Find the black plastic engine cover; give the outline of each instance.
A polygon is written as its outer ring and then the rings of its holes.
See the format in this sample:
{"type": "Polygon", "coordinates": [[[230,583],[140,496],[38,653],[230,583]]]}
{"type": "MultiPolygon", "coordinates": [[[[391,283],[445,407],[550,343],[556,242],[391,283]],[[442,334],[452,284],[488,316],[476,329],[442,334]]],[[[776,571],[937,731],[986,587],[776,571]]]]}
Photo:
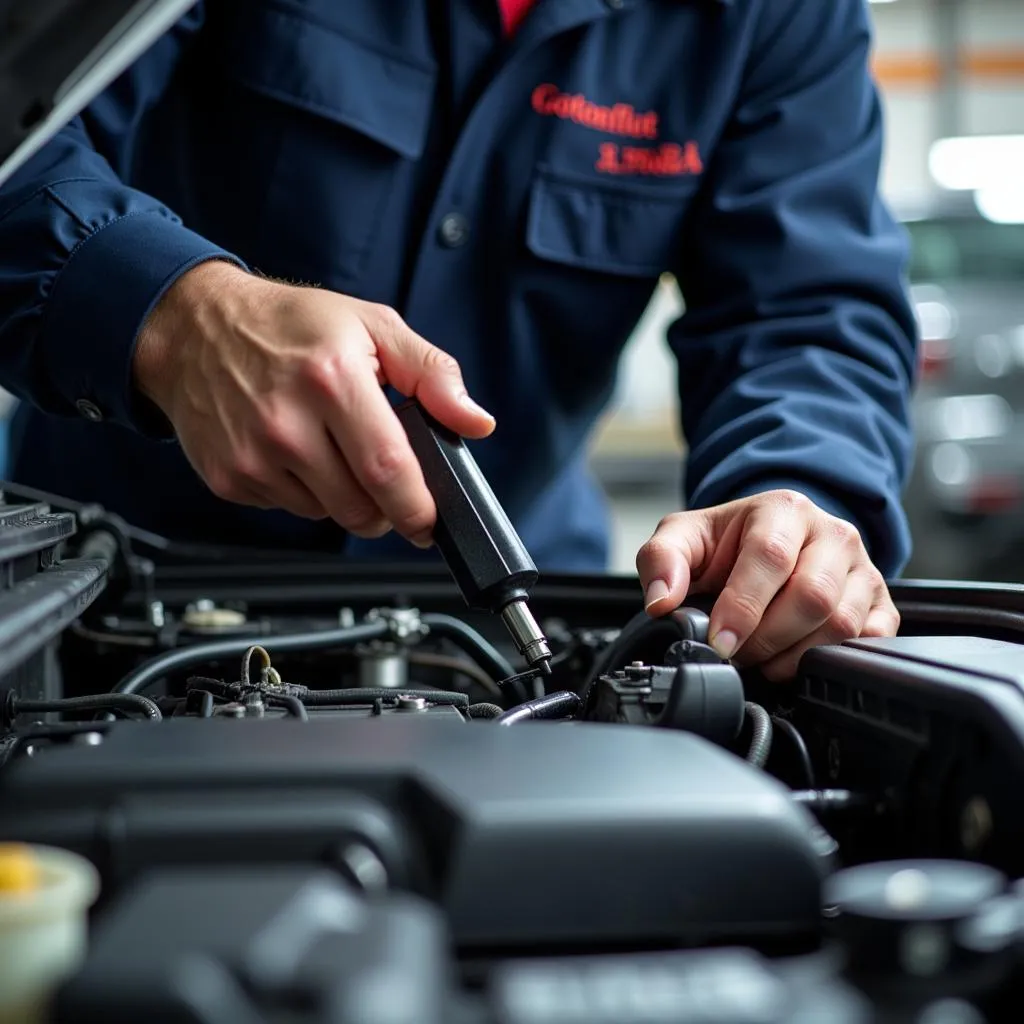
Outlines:
{"type": "Polygon", "coordinates": [[[171,720],[161,724],[117,723],[102,744],[49,750],[10,765],[0,776],[0,839],[45,842],[77,850],[94,860],[112,891],[130,877],[157,866],[337,862],[340,850],[360,842],[379,856],[392,886],[420,892],[439,903],[461,948],[622,944],[812,938],[818,933],[822,866],[810,836],[815,820],[778,783],[696,735],[609,725],[540,723],[514,728],[434,722],[428,728],[409,716],[372,720],[255,721],[171,720]]]}
{"type": "Polygon", "coordinates": [[[827,765],[826,784],[883,797],[892,810],[883,828],[873,830],[873,845],[864,846],[856,856],[865,859],[930,856],[982,860],[1017,878],[1024,870],[1024,821],[1020,814],[1020,795],[1024,774],[1024,648],[1020,644],[971,636],[900,636],[895,638],[861,639],[810,650],[801,661],[795,718],[816,763],[827,765]]]}

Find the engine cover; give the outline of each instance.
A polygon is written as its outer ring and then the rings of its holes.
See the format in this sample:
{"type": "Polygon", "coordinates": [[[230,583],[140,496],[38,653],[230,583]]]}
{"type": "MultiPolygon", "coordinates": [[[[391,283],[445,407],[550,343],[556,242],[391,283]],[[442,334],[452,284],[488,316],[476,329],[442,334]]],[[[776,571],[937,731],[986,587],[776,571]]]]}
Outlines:
{"type": "Polygon", "coordinates": [[[0,837],[69,847],[89,857],[103,874],[108,894],[146,868],[189,865],[334,864],[352,873],[353,858],[374,867],[361,882],[421,893],[441,906],[457,945],[463,948],[602,947],[650,942],[813,940],[818,933],[823,862],[815,844],[815,821],[780,784],[697,736],[666,730],[625,729],[614,725],[541,723],[515,729],[437,721],[427,728],[407,715],[364,721],[341,718],[300,721],[169,720],[161,724],[112,723],[100,745],[57,747],[9,765],[0,781],[0,837]]]}

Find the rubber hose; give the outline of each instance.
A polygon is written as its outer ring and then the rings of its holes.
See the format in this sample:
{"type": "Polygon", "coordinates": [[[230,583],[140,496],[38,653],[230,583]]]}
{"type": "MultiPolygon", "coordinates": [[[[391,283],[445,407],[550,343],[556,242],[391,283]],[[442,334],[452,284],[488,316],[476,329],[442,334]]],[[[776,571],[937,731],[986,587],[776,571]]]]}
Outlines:
{"type": "Polygon", "coordinates": [[[763,768],[767,761],[771,749],[773,734],[771,718],[767,711],[758,704],[751,702],[745,702],[744,706],[747,717],[751,720],[753,736],[746,760],[758,768],[763,768]]]}
{"type": "Polygon", "coordinates": [[[808,749],[802,735],[790,721],[775,714],[772,718],[773,725],[788,736],[793,742],[805,776],[807,787],[813,791],[816,787],[815,773],[808,749]]]}
{"type": "Polygon", "coordinates": [[[578,695],[570,691],[560,691],[525,703],[502,713],[494,720],[501,725],[511,725],[533,720],[548,720],[568,718],[582,707],[582,701],[578,695]]]}
{"type": "Polygon", "coordinates": [[[469,698],[467,694],[456,692],[401,688],[349,688],[329,690],[310,690],[299,698],[307,707],[334,705],[353,705],[372,704],[375,700],[392,701],[403,695],[423,697],[430,703],[438,705],[453,706],[461,710],[467,709],[469,705],[469,698]]]}
{"type": "Polygon", "coordinates": [[[88,535],[82,543],[79,552],[79,557],[85,559],[97,559],[106,563],[109,568],[116,563],[120,550],[120,545],[117,537],[108,530],[96,530],[88,535]]]}
{"type": "Polygon", "coordinates": [[[460,619],[453,616],[437,613],[426,613],[421,618],[421,622],[437,635],[450,640],[472,656],[496,681],[515,675],[515,670],[509,661],[487,640],[476,630],[460,619]]]}
{"type": "Polygon", "coordinates": [[[113,709],[140,713],[147,719],[153,721],[161,721],[163,717],[157,704],[145,696],[132,694],[113,693],[49,700],[25,700],[14,697],[13,710],[15,714],[26,712],[31,713],[62,712],[85,710],[106,710],[113,709]]]}
{"type": "Polygon", "coordinates": [[[469,706],[467,710],[467,715],[470,720],[485,720],[497,718],[503,713],[503,709],[499,706],[495,704],[487,702],[481,702],[469,706]]]}
{"type": "MultiPolygon", "coordinates": [[[[133,694],[148,687],[173,672],[193,667],[205,663],[232,657],[241,657],[253,644],[253,636],[237,638],[206,643],[170,651],[150,659],[124,677],[113,690],[118,693],[133,694]]],[[[265,639],[265,645],[272,654],[330,649],[382,638],[389,633],[389,625],[381,621],[336,629],[284,635],[265,639]]]]}
{"type": "Polygon", "coordinates": [[[304,721],[308,721],[308,713],[305,706],[299,698],[293,695],[277,694],[279,695],[266,695],[266,702],[269,707],[282,707],[288,712],[289,716],[304,721]]]}

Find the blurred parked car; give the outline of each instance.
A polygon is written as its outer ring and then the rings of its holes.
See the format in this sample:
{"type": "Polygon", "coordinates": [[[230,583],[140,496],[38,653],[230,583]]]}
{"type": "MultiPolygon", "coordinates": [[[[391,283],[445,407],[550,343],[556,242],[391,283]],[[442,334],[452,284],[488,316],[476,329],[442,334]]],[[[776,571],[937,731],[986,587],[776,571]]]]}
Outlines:
{"type": "Polygon", "coordinates": [[[959,194],[924,211],[900,211],[913,240],[911,285],[921,331],[919,383],[914,407],[919,448],[905,498],[916,547],[906,575],[930,578],[967,578],[1024,582],[1024,224],[997,224],[980,216],[969,194],[959,194]]]}

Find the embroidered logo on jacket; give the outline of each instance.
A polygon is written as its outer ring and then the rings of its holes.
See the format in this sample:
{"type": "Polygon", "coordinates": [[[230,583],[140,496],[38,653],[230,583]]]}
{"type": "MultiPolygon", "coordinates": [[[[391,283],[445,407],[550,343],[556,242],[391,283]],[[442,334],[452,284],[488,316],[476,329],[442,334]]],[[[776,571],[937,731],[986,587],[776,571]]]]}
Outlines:
{"type": "Polygon", "coordinates": [[[610,106],[602,106],[587,99],[581,94],[570,94],[562,92],[554,84],[540,84],[533,90],[531,101],[534,111],[543,116],[552,116],[571,121],[582,126],[611,134],[642,139],[656,139],[658,134],[658,113],[653,111],[637,112],[632,105],[621,103],[610,106]]]}
{"type": "Polygon", "coordinates": [[[679,176],[696,175],[703,172],[703,165],[697,143],[692,141],[682,145],[667,142],[655,147],[620,146],[616,143],[607,143],[599,145],[599,156],[595,166],[598,171],[611,174],[637,174],[657,176],[679,176]]]}
{"type": "MultiPolygon", "coordinates": [[[[531,95],[531,107],[539,115],[556,117],[599,132],[637,140],[656,141],[659,137],[659,114],[655,111],[638,112],[631,104],[622,103],[606,106],[592,102],[580,93],[572,94],[561,91],[555,84],[545,83],[535,87],[531,95]]],[[[682,144],[664,142],[653,146],[631,145],[609,142],[599,144],[595,167],[598,172],[617,175],[678,176],[702,174],[704,168],[698,144],[694,140],[682,144]]]]}

